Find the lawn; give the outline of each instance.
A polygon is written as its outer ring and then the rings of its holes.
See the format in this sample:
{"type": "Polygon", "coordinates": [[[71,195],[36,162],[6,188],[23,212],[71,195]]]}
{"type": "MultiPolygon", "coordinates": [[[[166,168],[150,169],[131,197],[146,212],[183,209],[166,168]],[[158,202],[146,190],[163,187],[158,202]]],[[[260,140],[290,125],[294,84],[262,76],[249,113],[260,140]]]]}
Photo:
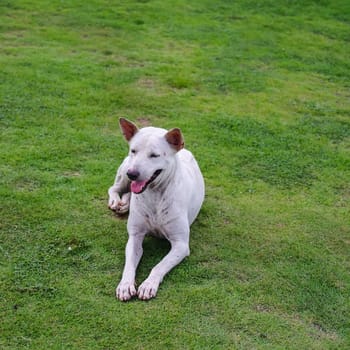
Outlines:
{"type": "MultiPolygon", "coordinates": [[[[350,349],[350,4],[348,0],[322,1],[135,0],[129,1],[2,0],[0,4],[0,191],[1,198],[0,241],[0,349],[350,349]],[[122,115],[142,126],[181,127],[187,146],[196,155],[206,181],[206,197],[201,213],[191,229],[191,255],[166,277],[155,299],[148,302],[135,300],[125,304],[115,299],[115,288],[122,272],[126,239],[126,219],[117,218],[107,207],[107,189],[113,182],[116,169],[127,152],[127,145],[119,131],[118,120],[122,115]]],[[[170,248],[165,241],[148,238],[143,245],[145,253],[138,271],[139,284],[147,275],[151,268],[170,248]]]]}

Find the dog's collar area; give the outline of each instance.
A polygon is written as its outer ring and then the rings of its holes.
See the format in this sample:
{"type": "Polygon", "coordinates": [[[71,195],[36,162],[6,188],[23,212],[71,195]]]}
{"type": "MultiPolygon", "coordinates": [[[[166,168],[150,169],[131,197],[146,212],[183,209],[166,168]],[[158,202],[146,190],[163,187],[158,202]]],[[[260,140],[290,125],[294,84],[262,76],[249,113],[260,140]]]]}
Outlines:
{"type": "Polygon", "coordinates": [[[136,181],[132,181],[131,184],[131,191],[136,194],[139,194],[145,191],[149,184],[151,184],[159,175],[162,171],[162,169],[159,169],[155,171],[149,180],[140,182],[136,181]]]}

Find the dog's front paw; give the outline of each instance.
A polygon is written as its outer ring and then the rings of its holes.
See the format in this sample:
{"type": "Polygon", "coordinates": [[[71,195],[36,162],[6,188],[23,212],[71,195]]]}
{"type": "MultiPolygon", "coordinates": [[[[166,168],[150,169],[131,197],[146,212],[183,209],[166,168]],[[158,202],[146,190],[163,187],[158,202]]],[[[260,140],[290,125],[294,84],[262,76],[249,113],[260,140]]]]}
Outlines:
{"type": "Polygon", "coordinates": [[[108,204],[109,209],[110,209],[121,215],[127,213],[129,209],[130,199],[130,193],[129,193],[122,195],[122,198],[119,197],[119,195],[115,194],[109,197],[108,204]]]}
{"type": "Polygon", "coordinates": [[[127,301],[129,300],[137,294],[136,288],[134,283],[126,282],[121,281],[116,289],[116,296],[119,300],[123,301],[127,301]]]}
{"type": "Polygon", "coordinates": [[[119,199],[109,199],[108,207],[113,211],[114,211],[118,214],[124,214],[128,212],[129,208],[129,203],[127,202],[125,202],[119,199]]]}
{"type": "Polygon", "coordinates": [[[114,209],[113,209],[116,213],[120,215],[125,214],[128,212],[129,208],[129,203],[127,202],[128,203],[121,201],[119,201],[116,205],[114,209]]]}
{"type": "Polygon", "coordinates": [[[150,279],[147,279],[139,286],[137,294],[138,294],[138,298],[142,300],[148,300],[155,297],[157,293],[159,285],[159,284],[160,283],[150,279]]]}
{"type": "Polygon", "coordinates": [[[117,204],[116,212],[121,215],[127,213],[129,210],[130,201],[131,193],[124,193],[121,198],[121,199],[117,204]]]}
{"type": "Polygon", "coordinates": [[[114,211],[117,210],[118,204],[121,200],[118,194],[114,194],[113,192],[113,194],[109,196],[108,203],[109,210],[110,209],[114,211]]]}

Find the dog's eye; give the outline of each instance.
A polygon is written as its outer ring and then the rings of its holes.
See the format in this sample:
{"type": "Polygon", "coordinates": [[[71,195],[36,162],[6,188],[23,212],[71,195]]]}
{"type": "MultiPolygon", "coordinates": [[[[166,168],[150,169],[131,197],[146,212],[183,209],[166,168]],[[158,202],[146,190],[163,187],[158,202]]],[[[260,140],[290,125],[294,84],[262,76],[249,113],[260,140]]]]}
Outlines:
{"type": "Polygon", "coordinates": [[[156,158],[160,157],[160,155],[155,153],[151,153],[150,156],[150,158],[156,158]]]}
{"type": "Polygon", "coordinates": [[[136,151],[135,149],[131,149],[130,151],[133,155],[134,153],[135,155],[136,151]]]}

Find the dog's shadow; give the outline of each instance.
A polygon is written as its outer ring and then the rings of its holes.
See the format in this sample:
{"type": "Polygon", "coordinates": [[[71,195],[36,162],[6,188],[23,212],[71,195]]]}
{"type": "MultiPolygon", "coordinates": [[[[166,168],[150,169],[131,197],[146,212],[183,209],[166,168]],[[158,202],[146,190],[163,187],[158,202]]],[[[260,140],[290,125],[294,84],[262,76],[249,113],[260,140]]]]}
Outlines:
{"type": "Polygon", "coordinates": [[[153,267],[159,263],[168,253],[171,247],[170,243],[165,239],[158,238],[150,236],[146,236],[143,243],[143,255],[138,267],[137,272],[137,281],[140,283],[147,278],[153,267]]]}

